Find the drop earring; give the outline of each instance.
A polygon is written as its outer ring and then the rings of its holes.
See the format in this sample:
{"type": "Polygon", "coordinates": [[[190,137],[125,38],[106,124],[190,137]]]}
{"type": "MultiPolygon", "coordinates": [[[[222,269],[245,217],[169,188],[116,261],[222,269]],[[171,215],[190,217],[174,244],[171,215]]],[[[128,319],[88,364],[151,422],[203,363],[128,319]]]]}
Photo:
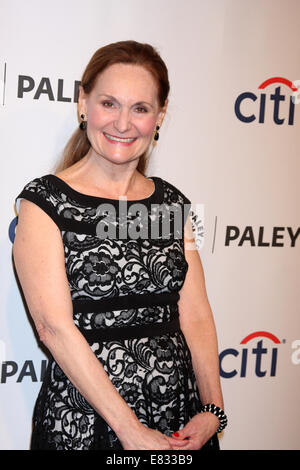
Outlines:
{"type": "Polygon", "coordinates": [[[157,125],[156,127],[156,131],[154,136],[154,140],[157,141],[159,140],[159,132],[158,132],[160,128],[161,127],[157,125]]]}
{"type": "Polygon", "coordinates": [[[80,116],[82,120],[82,121],[79,126],[81,130],[84,130],[82,131],[86,130],[87,126],[87,122],[85,121],[84,120],[85,116],[86,115],[82,114],[80,116]]]}

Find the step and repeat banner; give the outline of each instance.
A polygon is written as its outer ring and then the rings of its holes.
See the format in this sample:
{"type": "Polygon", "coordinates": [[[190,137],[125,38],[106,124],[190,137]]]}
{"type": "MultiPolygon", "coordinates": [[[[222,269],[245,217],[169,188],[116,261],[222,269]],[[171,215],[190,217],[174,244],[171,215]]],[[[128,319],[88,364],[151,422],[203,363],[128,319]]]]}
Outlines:
{"type": "Polygon", "coordinates": [[[0,0],[0,54],[1,190],[2,212],[1,230],[0,405],[0,449],[29,449],[32,412],[47,363],[47,357],[38,344],[12,262],[12,252],[17,216],[14,200],[26,183],[36,177],[53,172],[66,142],[77,126],[77,98],[81,75],[92,54],[102,45],[128,39],[151,43],[158,49],[169,69],[171,88],[168,111],[160,133],[160,139],[152,154],[147,176],[157,175],[172,183],[191,199],[195,234],[205,273],[207,290],[218,332],[221,380],[229,425],[220,436],[221,449],[300,449],[299,421],[300,353],[299,287],[300,247],[299,203],[300,197],[300,94],[298,90],[300,82],[300,31],[299,27],[300,5],[299,0],[188,0],[181,2],[174,0],[51,0],[0,0]]]}

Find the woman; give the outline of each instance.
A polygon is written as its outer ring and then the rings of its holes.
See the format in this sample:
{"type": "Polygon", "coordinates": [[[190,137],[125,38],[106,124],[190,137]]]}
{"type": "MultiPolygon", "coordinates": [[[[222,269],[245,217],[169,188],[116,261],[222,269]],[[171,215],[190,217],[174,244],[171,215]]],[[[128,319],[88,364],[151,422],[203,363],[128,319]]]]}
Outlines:
{"type": "Polygon", "coordinates": [[[50,352],[49,364],[35,407],[33,421],[32,449],[163,449],[174,450],[219,449],[217,434],[226,424],[220,387],[216,332],[206,292],[202,266],[197,250],[187,249],[192,231],[190,219],[184,215],[180,220],[184,225],[185,237],[175,237],[175,220],[171,210],[168,236],[132,236],[152,220],[163,224],[166,216],[151,210],[159,205],[182,209],[191,202],[170,183],[158,177],[146,178],[147,151],[157,139],[167,108],[169,88],[168,72],[160,56],[150,45],[129,41],[123,41],[100,48],[91,59],[82,77],[78,106],[81,123],[66,148],[64,159],[57,172],[30,181],[15,200],[19,203],[18,223],[13,249],[14,260],[24,293],[40,339],[50,352]],[[132,210],[136,204],[147,209],[146,217],[132,210]],[[121,213],[120,196],[126,201],[128,213],[121,213]],[[127,229],[126,236],[120,236],[120,228],[127,229]],[[202,405],[213,404],[210,408],[202,405]]]}

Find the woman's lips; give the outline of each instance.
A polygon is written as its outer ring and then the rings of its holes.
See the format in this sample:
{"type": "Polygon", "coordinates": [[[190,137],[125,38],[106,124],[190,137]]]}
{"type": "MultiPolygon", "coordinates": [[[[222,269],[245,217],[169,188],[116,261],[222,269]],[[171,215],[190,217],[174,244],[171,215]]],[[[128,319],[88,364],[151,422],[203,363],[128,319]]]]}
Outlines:
{"type": "Polygon", "coordinates": [[[137,138],[122,138],[114,136],[104,132],[103,134],[108,141],[113,144],[120,144],[128,146],[135,142],[137,138]]]}

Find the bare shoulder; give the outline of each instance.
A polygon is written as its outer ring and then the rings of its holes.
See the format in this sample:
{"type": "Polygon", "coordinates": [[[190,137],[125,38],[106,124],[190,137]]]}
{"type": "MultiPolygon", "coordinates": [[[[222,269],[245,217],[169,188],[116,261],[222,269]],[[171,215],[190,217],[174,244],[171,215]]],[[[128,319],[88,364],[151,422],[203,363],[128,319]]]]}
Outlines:
{"type": "Polygon", "coordinates": [[[33,263],[37,256],[46,263],[48,257],[54,263],[54,256],[56,261],[61,262],[64,254],[64,249],[60,230],[49,214],[39,204],[25,198],[22,198],[20,203],[14,241],[12,249],[14,257],[18,258],[20,267],[30,259],[33,263]]]}
{"type": "Polygon", "coordinates": [[[59,229],[50,217],[37,205],[29,200],[23,199],[20,203],[18,222],[14,242],[12,249],[13,259],[18,277],[31,315],[39,333],[47,318],[56,318],[60,315],[70,319],[72,312],[72,304],[65,267],[64,247],[59,229]]]}
{"type": "Polygon", "coordinates": [[[20,266],[30,260],[33,262],[38,257],[45,263],[49,258],[49,262],[57,262],[61,264],[64,254],[64,249],[60,231],[57,225],[45,211],[39,206],[33,202],[23,198],[20,203],[18,218],[13,246],[13,253],[20,261],[20,266]]]}
{"type": "Polygon", "coordinates": [[[16,227],[16,231],[15,242],[21,232],[28,232],[33,237],[37,237],[39,234],[47,238],[55,234],[61,234],[56,224],[52,219],[48,213],[38,204],[27,199],[23,198],[20,201],[18,216],[18,222],[16,227]]]}

